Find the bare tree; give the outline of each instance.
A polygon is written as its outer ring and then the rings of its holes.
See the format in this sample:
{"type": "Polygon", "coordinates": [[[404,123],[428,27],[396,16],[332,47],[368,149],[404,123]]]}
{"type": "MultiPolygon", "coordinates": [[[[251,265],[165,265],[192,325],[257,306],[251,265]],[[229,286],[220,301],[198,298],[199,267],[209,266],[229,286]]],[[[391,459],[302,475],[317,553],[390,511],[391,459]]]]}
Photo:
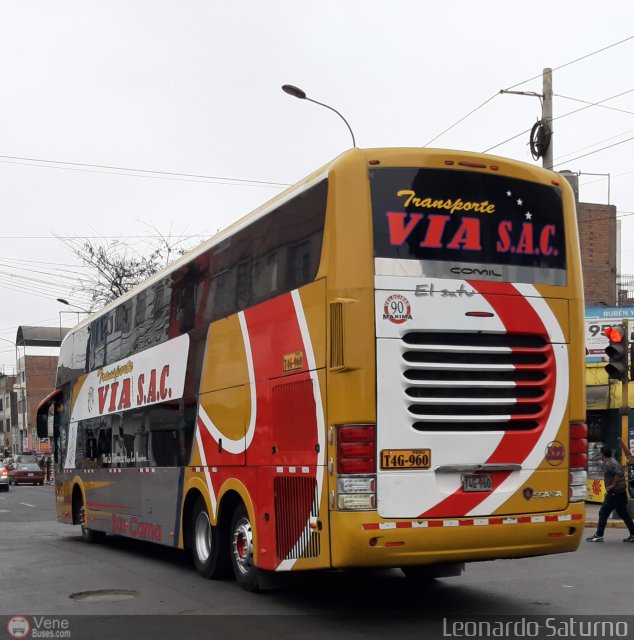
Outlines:
{"type": "Polygon", "coordinates": [[[173,242],[171,233],[164,237],[151,222],[147,224],[156,232],[146,253],[140,253],[130,245],[119,240],[84,240],[57,237],[88,269],[85,277],[79,277],[74,291],[88,295],[91,309],[97,309],[125,293],[186,252],[184,248],[177,246],[191,239],[190,237],[180,237],[173,242]]]}

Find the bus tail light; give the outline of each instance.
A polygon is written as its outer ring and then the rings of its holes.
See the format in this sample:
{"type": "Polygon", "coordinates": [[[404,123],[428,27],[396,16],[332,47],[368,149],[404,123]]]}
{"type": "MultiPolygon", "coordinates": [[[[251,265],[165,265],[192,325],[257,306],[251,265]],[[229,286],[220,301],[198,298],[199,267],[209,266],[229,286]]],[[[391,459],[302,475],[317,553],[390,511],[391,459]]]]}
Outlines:
{"type": "Polygon", "coordinates": [[[583,423],[570,423],[569,450],[569,502],[576,502],[584,501],[587,494],[587,469],[588,457],[587,453],[588,445],[587,437],[588,431],[587,425],[583,423]]]}
{"type": "Polygon", "coordinates": [[[337,507],[341,510],[371,510],[376,508],[376,425],[342,425],[337,428],[337,507]]]}

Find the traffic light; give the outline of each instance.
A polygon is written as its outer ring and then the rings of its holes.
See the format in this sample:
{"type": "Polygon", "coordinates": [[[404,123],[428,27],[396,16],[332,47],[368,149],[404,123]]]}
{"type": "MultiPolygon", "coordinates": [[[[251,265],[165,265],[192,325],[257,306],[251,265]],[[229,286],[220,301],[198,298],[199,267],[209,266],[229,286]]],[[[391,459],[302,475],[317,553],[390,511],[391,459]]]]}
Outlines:
{"type": "Polygon", "coordinates": [[[628,343],[626,329],[622,326],[613,326],[605,329],[604,333],[609,341],[609,345],[605,348],[605,352],[608,357],[609,361],[605,368],[609,378],[624,381],[628,379],[628,343]]]}

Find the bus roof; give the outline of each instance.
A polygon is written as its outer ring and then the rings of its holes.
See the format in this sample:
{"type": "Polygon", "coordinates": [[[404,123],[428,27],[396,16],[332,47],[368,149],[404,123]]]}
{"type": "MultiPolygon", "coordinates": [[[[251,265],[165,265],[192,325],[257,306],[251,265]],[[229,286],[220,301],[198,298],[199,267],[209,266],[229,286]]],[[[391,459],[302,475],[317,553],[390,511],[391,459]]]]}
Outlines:
{"type": "Polygon", "coordinates": [[[423,153],[429,157],[438,160],[460,157],[465,160],[486,160],[502,165],[513,173],[519,171],[523,173],[529,170],[535,180],[545,182],[547,176],[555,176],[555,173],[527,163],[502,157],[466,151],[442,149],[429,149],[418,147],[403,147],[401,148],[371,148],[365,149],[355,148],[347,150],[326,164],[236,221],[128,291],[89,316],[67,333],[64,340],[69,336],[133,297],[141,291],[151,286],[181,267],[193,261],[208,250],[230,237],[235,233],[307,189],[326,177],[333,166],[353,155],[364,155],[372,160],[372,156],[380,156],[382,160],[400,162],[407,158],[415,158],[414,152],[423,153]]]}

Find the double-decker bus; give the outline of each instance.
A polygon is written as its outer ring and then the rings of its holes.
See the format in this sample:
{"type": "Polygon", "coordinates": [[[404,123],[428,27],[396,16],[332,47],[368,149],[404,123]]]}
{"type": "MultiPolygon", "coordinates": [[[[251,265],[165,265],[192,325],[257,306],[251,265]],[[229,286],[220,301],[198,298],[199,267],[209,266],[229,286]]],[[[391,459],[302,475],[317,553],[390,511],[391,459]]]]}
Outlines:
{"type": "Polygon", "coordinates": [[[79,525],[88,542],[115,534],[191,550],[197,571],[208,579],[232,573],[243,588],[256,590],[267,572],[332,568],[399,567],[409,576],[422,578],[460,574],[465,562],[575,551],[583,529],[586,462],[582,279],[573,192],[560,175],[509,159],[455,151],[420,149],[352,149],[77,325],[65,338],[60,351],[56,390],[41,404],[37,428],[53,437],[58,521],[79,525]]]}

